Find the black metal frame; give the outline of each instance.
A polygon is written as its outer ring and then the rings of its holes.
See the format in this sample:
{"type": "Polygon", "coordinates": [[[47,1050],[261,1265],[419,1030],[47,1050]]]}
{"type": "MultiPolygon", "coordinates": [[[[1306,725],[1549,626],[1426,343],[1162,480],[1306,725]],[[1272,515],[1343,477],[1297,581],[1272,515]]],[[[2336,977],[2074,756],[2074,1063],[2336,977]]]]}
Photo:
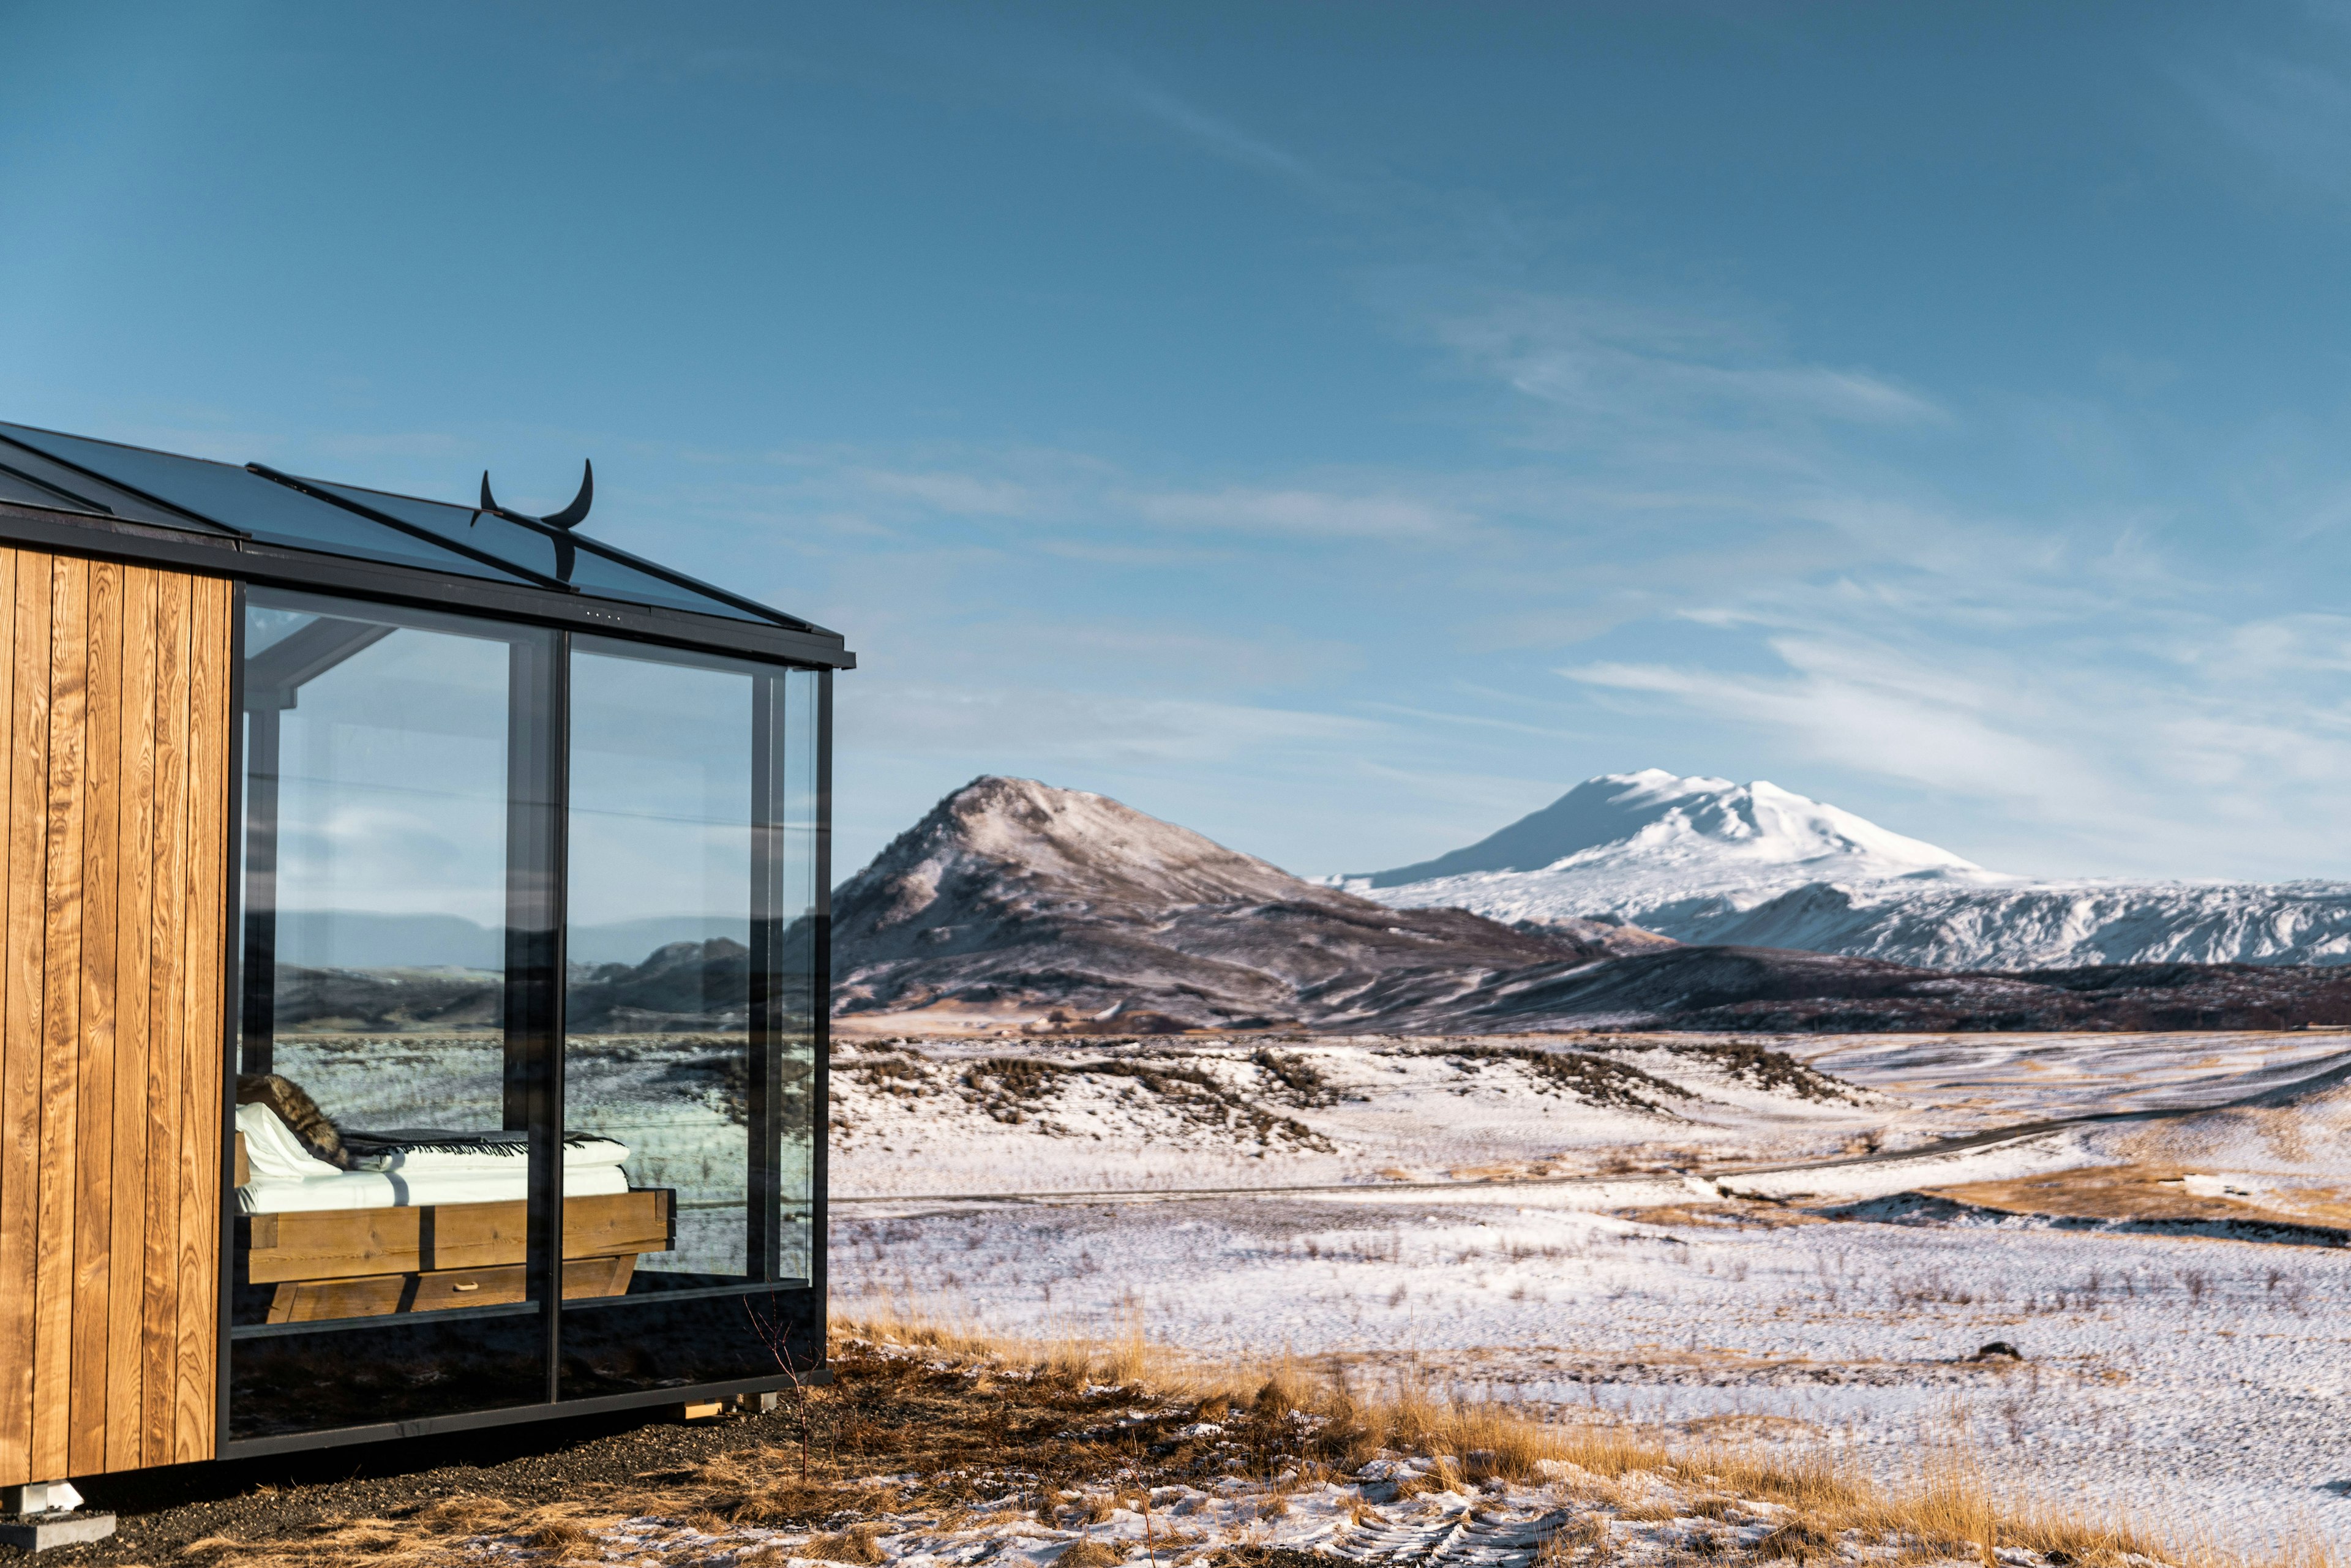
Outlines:
{"type": "Polygon", "coordinates": [[[756,1279],[773,1281],[779,1270],[781,1237],[770,1218],[777,1214],[781,1185],[781,1124],[776,1114],[781,1051],[773,1012],[777,1000],[771,984],[784,932],[782,921],[783,826],[775,809],[780,781],[777,773],[789,680],[770,672],[754,676],[752,716],[752,895],[747,1029],[749,1052],[747,1117],[750,1160],[746,1269],[756,1279]]]}
{"type": "MultiPolygon", "coordinates": [[[[191,520],[188,528],[0,500],[0,544],[215,576],[231,583],[230,713],[223,810],[233,834],[244,822],[248,747],[266,747],[281,708],[249,709],[244,641],[247,585],[262,585],[545,629],[548,667],[510,695],[517,725],[528,696],[539,696],[531,773],[543,800],[564,803],[570,632],[579,632],[815,671],[817,725],[810,1260],[806,1281],[778,1281],[779,1236],[768,1230],[748,1264],[766,1281],[705,1293],[804,1302],[820,1355],[825,1315],[829,1020],[832,671],[856,667],[841,637],[589,538],[573,542],[767,619],[761,623],[601,599],[499,562],[515,583],[275,545],[110,478],[103,483],[191,520]]],[[[829,1380],[821,1367],[724,1381],[561,1399],[559,1379],[560,1256],[564,811],[538,810],[522,844],[509,832],[509,1063],[530,1065],[509,1080],[508,1113],[531,1134],[527,1277],[546,1333],[546,1402],[396,1422],[242,1439],[229,1438],[235,1219],[234,1128],[237,1071],[269,1071],[272,998],[246,992],[247,953],[275,943],[275,930],[257,930],[244,891],[245,845],[225,841],[219,1163],[221,1233],[216,1289],[215,1457],[227,1459],[779,1390],[829,1380]],[[552,1037],[516,1055],[512,1024],[533,1019],[552,1037]]],[[[754,939],[780,941],[778,821],[759,822],[764,847],[754,939]]],[[[758,788],[770,785],[784,680],[779,670],[758,679],[763,697],[758,788]]],[[[759,1098],[771,1099],[780,1043],[769,1009],[753,1057],[759,1098]]],[[[762,1194],[777,1190],[780,1152],[762,1149],[753,1158],[762,1194]]],[[[780,1134],[768,1104],[762,1145],[780,1134]]]]}
{"type": "Polygon", "coordinates": [[[819,1352],[823,1350],[826,1305],[829,1300],[829,1092],[831,961],[833,692],[833,671],[826,668],[818,674],[818,697],[813,963],[810,979],[813,1074],[811,1084],[811,1191],[810,1287],[813,1294],[819,1352]]]}
{"type": "Polygon", "coordinates": [[[507,770],[505,1127],[528,1132],[526,1299],[539,1307],[545,1398],[552,1404],[559,1396],[563,1215],[562,1161],[566,977],[569,634],[557,632],[509,643],[507,770]]]}
{"type": "Polygon", "coordinates": [[[855,659],[838,632],[756,622],[541,589],[518,580],[512,583],[390,562],[381,562],[0,500],[0,542],[422,608],[437,609],[818,668],[854,669],[855,659]]]}
{"type": "Polygon", "coordinates": [[[721,1400],[741,1395],[779,1392],[831,1384],[831,1371],[821,1366],[781,1375],[567,1400],[559,1405],[524,1406],[380,1424],[240,1440],[222,1444],[217,1458],[238,1459],[555,1419],[721,1400]]]}
{"type": "MultiPolygon", "coordinates": [[[[223,834],[225,906],[222,983],[220,1127],[234,1129],[243,1019],[239,999],[244,946],[240,918],[244,904],[237,854],[229,836],[242,817],[246,766],[245,721],[246,586],[234,579],[230,585],[229,714],[225,811],[229,831],[223,834]]],[[[233,1131],[224,1131],[219,1153],[220,1235],[217,1261],[214,1357],[214,1429],[216,1448],[230,1428],[230,1385],[226,1370],[232,1321],[234,1267],[235,1149],[233,1131]]]]}

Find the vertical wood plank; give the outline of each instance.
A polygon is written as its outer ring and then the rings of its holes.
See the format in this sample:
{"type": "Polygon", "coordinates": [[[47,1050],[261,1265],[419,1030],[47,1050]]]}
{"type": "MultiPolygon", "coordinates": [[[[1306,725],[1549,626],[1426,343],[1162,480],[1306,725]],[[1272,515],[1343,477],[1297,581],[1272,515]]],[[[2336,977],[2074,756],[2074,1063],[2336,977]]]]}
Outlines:
{"type": "Polygon", "coordinates": [[[233,592],[228,582],[0,547],[0,1485],[210,1457],[214,1449],[225,956],[233,592]]]}
{"type": "Polygon", "coordinates": [[[5,779],[8,809],[0,840],[7,877],[0,888],[0,925],[5,925],[5,945],[0,945],[0,1484],[20,1484],[35,1479],[30,1473],[38,1140],[39,939],[31,919],[31,894],[41,882],[39,821],[29,802],[47,796],[38,736],[46,736],[46,658],[37,670],[22,667],[19,651],[37,640],[45,647],[49,582],[46,557],[18,550],[0,550],[7,591],[0,597],[0,671],[5,671],[6,749],[0,752],[0,779],[5,779]],[[20,592],[43,608],[36,619],[18,614],[20,592]]]}
{"type": "Polygon", "coordinates": [[[214,1427],[218,1286],[219,1178],[223,1134],[220,1102],[224,1032],[220,1012],[227,788],[228,584],[219,578],[199,578],[192,588],[188,674],[184,897],[183,1069],[180,1121],[183,1173],[178,1308],[178,1414],[173,1459],[181,1463],[212,1457],[214,1427]]]}
{"type": "Polygon", "coordinates": [[[152,801],[155,721],[155,572],[131,566],[123,572],[120,616],[116,932],[115,953],[116,1040],[112,1199],[115,1219],[110,1240],[106,1469],[138,1468],[142,1460],[144,1291],[142,1286],[148,1185],[147,1134],[149,933],[152,897],[152,801]]]}
{"type": "Polygon", "coordinates": [[[45,860],[40,1163],[37,1273],[33,1469],[45,1478],[69,1474],[69,1415],[78,1181],[79,985],[84,765],[82,727],[86,716],[88,560],[59,556],[52,560],[48,763],[45,860]]]}
{"type": "Polygon", "coordinates": [[[153,899],[149,925],[148,1197],[142,1287],[145,1296],[142,1463],[172,1463],[177,1424],[181,1149],[179,1119],[184,1004],[183,928],[181,895],[185,877],[186,754],[189,716],[187,656],[191,580],[167,573],[158,577],[156,634],[153,899]]]}
{"type": "Polygon", "coordinates": [[[117,802],[119,799],[121,566],[95,560],[89,567],[84,662],[86,669],[80,945],[77,980],[78,999],[77,1167],[68,1474],[87,1474],[105,1469],[111,1247],[116,1021],[114,1001],[117,802]]]}

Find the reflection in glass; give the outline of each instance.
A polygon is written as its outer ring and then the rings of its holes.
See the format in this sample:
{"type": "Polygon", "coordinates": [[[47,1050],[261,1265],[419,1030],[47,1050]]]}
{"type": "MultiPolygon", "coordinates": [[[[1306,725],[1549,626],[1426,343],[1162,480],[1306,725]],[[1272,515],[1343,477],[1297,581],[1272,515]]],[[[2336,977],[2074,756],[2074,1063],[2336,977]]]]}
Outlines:
{"type": "Polygon", "coordinates": [[[584,637],[575,640],[570,678],[566,1092],[568,1125],[625,1144],[631,1186],[667,1192],[675,1228],[672,1247],[641,1256],[625,1299],[566,1304],[563,1392],[574,1396],[697,1377],[773,1371],[772,1359],[747,1329],[742,1291],[808,1277],[811,1159],[814,685],[782,670],[584,637]],[[686,1313],[642,1314],[645,1302],[714,1291],[726,1298],[686,1313]]]}
{"type": "Polygon", "coordinates": [[[232,1320],[232,1429],[240,1433],[351,1424],[352,1415],[319,1388],[355,1355],[371,1362],[374,1420],[544,1398],[543,1358],[527,1330],[492,1333],[481,1317],[536,1320],[526,1265],[529,1157],[527,1096],[507,1027],[511,731],[552,644],[548,633],[252,590],[246,622],[243,954],[232,1320]],[[373,1328],[364,1343],[321,1325],[373,1328]]]}
{"type": "Polygon", "coordinates": [[[753,898],[753,675],[743,669],[650,658],[583,639],[575,647],[572,669],[566,1087],[572,1125],[607,1133],[629,1144],[631,1184],[675,1193],[677,1241],[667,1254],[641,1261],[638,1290],[736,1283],[747,1278],[750,1155],[748,1033],[753,898]]]}
{"type": "Polygon", "coordinates": [[[236,1213],[231,1238],[230,1436],[243,1437],[405,1419],[774,1373],[778,1335],[812,1353],[817,918],[820,885],[820,677],[816,673],[255,587],[246,597],[236,1213]]]}

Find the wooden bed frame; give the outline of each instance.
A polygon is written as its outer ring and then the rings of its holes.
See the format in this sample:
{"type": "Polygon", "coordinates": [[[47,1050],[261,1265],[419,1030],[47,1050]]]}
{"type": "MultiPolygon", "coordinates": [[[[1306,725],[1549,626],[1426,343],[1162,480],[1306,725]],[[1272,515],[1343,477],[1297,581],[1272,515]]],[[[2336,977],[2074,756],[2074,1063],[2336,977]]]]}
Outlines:
{"type": "MultiPolygon", "coordinates": [[[[510,1201],[256,1214],[236,1220],[235,1254],[239,1283],[276,1285],[266,1320],[273,1324],[519,1302],[526,1300],[527,1201],[510,1201]]],[[[675,1202],[673,1189],[645,1188],[564,1199],[562,1293],[568,1299],[626,1294],[640,1253],[672,1249],[675,1239],[675,1202]]],[[[241,1134],[237,1139],[235,1175],[244,1186],[247,1172],[241,1134]]]]}

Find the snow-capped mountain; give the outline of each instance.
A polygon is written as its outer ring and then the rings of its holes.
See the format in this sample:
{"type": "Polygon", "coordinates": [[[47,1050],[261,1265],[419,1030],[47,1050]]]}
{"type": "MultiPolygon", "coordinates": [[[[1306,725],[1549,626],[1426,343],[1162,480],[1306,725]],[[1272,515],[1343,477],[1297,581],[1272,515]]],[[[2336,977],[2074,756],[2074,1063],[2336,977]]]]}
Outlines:
{"type": "MultiPolygon", "coordinates": [[[[1631,925],[1579,920],[1551,908],[1509,925],[1451,907],[1395,909],[1287,873],[1108,798],[1017,779],[986,776],[950,794],[835,893],[834,1014],[844,1027],[1082,1034],[1266,1028],[1427,1034],[1606,1027],[1784,1031],[2003,1029],[2237,1029],[2351,1022],[2351,980],[2327,970],[2164,965],[1985,976],[1842,955],[1733,945],[1683,946],[1631,925]]],[[[1587,786],[1564,841],[1611,807],[1635,822],[1615,838],[1573,850],[1546,870],[1475,872],[1384,891],[1565,875],[1559,866],[1611,867],[1619,885],[1715,890],[1678,899],[1729,909],[1759,877],[1860,866],[1896,873],[1852,886],[1999,893],[1967,862],[1771,787],[1635,774],[1587,786]],[[1620,849],[1619,837],[1651,844],[1655,854],[1620,849]]],[[[704,997],[725,943],[664,947],[647,967],[600,969],[614,1016],[651,1017],[700,960],[704,997]]],[[[1792,902],[1841,890],[1811,881],[1743,907],[1750,918],[1802,910],[1792,902]]]]}
{"type": "Polygon", "coordinates": [[[1656,906],[1698,894],[1769,893],[1816,882],[1876,881],[1922,875],[1992,879],[1993,874],[1957,855],[1761,780],[1748,784],[1648,769],[1588,779],[1555,802],[1468,848],[1421,863],[1343,881],[1352,891],[1364,882],[1374,890],[1516,873],[1543,873],[1547,882],[1510,885],[1571,887],[1596,911],[1616,914],[1625,902],[1656,906]]]}
{"type": "Polygon", "coordinates": [[[1499,972],[1603,958],[1626,946],[1670,946],[1645,934],[1567,920],[1521,931],[1449,909],[1400,913],[1313,883],[1105,797],[1019,779],[984,777],[951,794],[837,891],[832,912],[837,1013],[927,1011],[935,1018],[1033,1019],[1047,1014],[1117,1028],[1233,1027],[1370,1014],[1474,988],[1499,972]]]}
{"type": "Polygon", "coordinates": [[[2332,964],[2351,962],[2351,883],[2034,883],[1985,870],[1964,858],[1761,780],[1748,785],[1652,770],[1590,779],[1557,801],[1472,846],[1423,863],[1335,882],[1351,891],[1396,908],[1461,907],[1505,922],[1577,916],[1625,921],[1685,942],[1806,949],[1947,969],[2008,969],[2151,962],[2332,964]]]}

